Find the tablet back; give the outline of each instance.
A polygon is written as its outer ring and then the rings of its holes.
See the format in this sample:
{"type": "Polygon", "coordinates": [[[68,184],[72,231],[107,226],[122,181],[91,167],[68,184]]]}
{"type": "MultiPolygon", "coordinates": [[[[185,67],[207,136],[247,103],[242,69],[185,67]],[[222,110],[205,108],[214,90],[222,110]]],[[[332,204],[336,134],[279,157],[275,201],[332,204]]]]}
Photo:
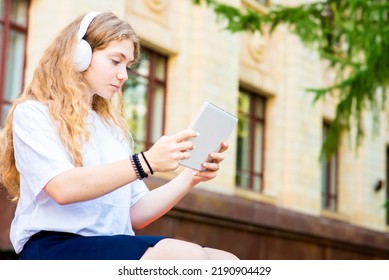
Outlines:
{"type": "Polygon", "coordinates": [[[220,108],[206,101],[193,121],[190,127],[201,135],[192,139],[191,140],[196,148],[190,152],[192,157],[178,162],[182,165],[197,170],[205,170],[201,165],[202,163],[211,161],[208,155],[212,152],[216,152],[220,151],[221,143],[229,137],[236,125],[238,120],[236,117],[220,108]]]}

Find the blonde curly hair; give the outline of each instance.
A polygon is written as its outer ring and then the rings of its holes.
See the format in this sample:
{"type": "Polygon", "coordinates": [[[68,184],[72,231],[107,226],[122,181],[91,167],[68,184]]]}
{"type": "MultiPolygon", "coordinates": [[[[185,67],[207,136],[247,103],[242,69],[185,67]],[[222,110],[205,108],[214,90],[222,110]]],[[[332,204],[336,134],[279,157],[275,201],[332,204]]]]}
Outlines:
{"type": "MultiPolygon", "coordinates": [[[[92,103],[92,109],[106,121],[115,125],[122,130],[128,141],[132,141],[127,125],[123,117],[123,100],[121,91],[117,94],[118,98],[107,100],[95,94],[91,103],[89,92],[89,87],[82,73],[76,71],[73,61],[74,53],[69,51],[74,49],[77,42],[77,33],[81,22],[85,15],[82,15],[65,27],[52,42],[43,55],[34,73],[32,81],[26,88],[22,95],[14,101],[7,117],[1,137],[0,167],[1,183],[14,200],[18,200],[20,193],[20,175],[15,165],[13,138],[13,112],[17,105],[27,100],[37,100],[47,105],[52,120],[56,124],[61,141],[71,156],[75,166],[82,166],[82,146],[90,137],[85,125],[85,119],[92,103]]],[[[104,49],[114,41],[123,40],[131,40],[134,44],[134,59],[139,58],[140,48],[139,41],[134,31],[129,23],[120,19],[112,13],[108,12],[97,15],[89,26],[84,39],[92,46],[92,51],[104,49]]]]}

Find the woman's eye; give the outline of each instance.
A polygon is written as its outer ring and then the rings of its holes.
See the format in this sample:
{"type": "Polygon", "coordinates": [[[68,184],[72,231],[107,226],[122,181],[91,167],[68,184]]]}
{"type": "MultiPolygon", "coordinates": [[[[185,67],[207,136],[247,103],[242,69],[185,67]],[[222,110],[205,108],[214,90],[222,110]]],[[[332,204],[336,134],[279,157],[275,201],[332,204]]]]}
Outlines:
{"type": "Polygon", "coordinates": [[[130,75],[131,71],[131,68],[129,67],[126,68],[127,74],[128,75],[130,75]]]}
{"type": "Polygon", "coordinates": [[[112,61],[114,65],[117,65],[121,62],[114,60],[112,60],[112,61]]]}

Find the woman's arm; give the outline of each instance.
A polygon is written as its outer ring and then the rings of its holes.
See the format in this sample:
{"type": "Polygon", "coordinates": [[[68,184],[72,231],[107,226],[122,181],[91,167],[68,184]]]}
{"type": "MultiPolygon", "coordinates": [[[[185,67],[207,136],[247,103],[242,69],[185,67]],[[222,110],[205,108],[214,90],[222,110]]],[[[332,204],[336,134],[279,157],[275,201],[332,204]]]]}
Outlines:
{"type": "Polygon", "coordinates": [[[95,166],[79,167],[73,168],[58,175],[48,182],[44,189],[48,195],[52,197],[56,202],[62,205],[72,203],[93,199],[109,193],[137,179],[137,177],[129,159],[113,163],[95,166]]]}
{"type": "Polygon", "coordinates": [[[224,156],[222,153],[228,149],[227,144],[223,143],[219,153],[215,153],[210,155],[213,159],[213,163],[206,163],[202,165],[207,169],[204,171],[195,171],[187,168],[176,177],[166,184],[149,192],[142,197],[135,205],[131,207],[131,220],[133,228],[141,229],[159,218],[169,211],[173,207],[196,185],[200,182],[204,182],[216,177],[220,162],[224,160],[224,156]]]}
{"type": "MultiPolygon", "coordinates": [[[[58,204],[66,204],[93,199],[109,193],[137,179],[136,175],[129,158],[118,162],[94,166],[82,167],[73,168],[62,173],[51,179],[46,185],[44,189],[48,195],[52,197],[58,204]]],[[[155,172],[165,172],[175,170],[178,166],[178,161],[185,158],[189,157],[189,150],[193,149],[193,143],[187,139],[197,136],[193,130],[184,130],[172,136],[164,136],[156,142],[154,146],[148,151],[145,154],[149,160],[155,172]]],[[[139,157],[146,172],[149,172],[147,166],[142,157],[139,157]]]]}

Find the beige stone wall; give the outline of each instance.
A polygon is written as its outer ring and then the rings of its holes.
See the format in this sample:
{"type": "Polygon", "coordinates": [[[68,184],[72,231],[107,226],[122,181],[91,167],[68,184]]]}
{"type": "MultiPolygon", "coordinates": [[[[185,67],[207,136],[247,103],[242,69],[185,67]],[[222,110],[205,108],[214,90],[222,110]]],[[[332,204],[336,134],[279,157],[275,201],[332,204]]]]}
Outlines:
{"type": "Polygon", "coordinates": [[[346,216],[348,220],[356,224],[382,230],[385,229],[385,212],[383,206],[385,199],[386,188],[385,184],[386,178],[386,155],[387,141],[386,118],[384,112],[381,116],[381,124],[377,135],[374,134],[372,129],[373,125],[373,118],[370,113],[366,113],[364,121],[366,129],[366,136],[364,141],[358,150],[355,149],[355,143],[349,141],[349,139],[344,139],[344,143],[342,147],[341,158],[340,197],[340,212],[346,216]],[[384,186],[378,191],[373,190],[380,179],[384,182],[384,186]]]}
{"type": "MultiPolygon", "coordinates": [[[[169,55],[168,74],[168,88],[166,126],[166,133],[171,134],[188,127],[197,112],[205,101],[209,101],[219,105],[231,112],[236,113],[236,104],[238,89],[239,47],[239,36],[222,30],[222,26],[215,24],[217,18],[207,7],[194,7],[190,1],[151,1],[135,0],[127,2],[127,19],[131,22],[141,39],[143,45],[153,48],[169,55]],[[154,9],[152,3],[157,3],[154,9]]],[[[221,176],[204,186],[211,188],[219,188],[219,191],[232,193],[234,189],[235,147],[235,138],[233,135],[230,142],[231,146],[228,152],[228,157],[224,163],[221,176]]],[[[229,1],[231,3],[236,4],[240,1],[229,1]]]]}
{"type": "MultiPolygon", "coordinates": [[[[219,192],[240,195],[316,216],[324,215],[374,229],[386,230],[383,204],[385,200],[385,189],[374,193],[374,186],[377,180],[385,180],[385,158],[389,135],[387,116],[383,115],[380,125],[380,134],[375,138],[370,137],[371,117],[366,114],[367,139],[360,148],[358,156],[346,137],[341,149],[339,192],[340,206],[339,213],[326,213],[321,210],[321,170],[318,158],[321,146],[323,119],[333,119],[335,100],[328,100],[312,104],[312,95],[306,92],[304,88],[324,86],[331,81],[331,73],[327,71],[316,53],[304,47],[296,37],[289,33],[285,27],[280,27],[271,37],[267,34],[232,34],[223,30],[221,23],[217,23],[214,13],[205,7],[194,7],[189,0],[123,0],[77,1],[33,0],[31,5],[27,57],[27,81],[31,78],[32,72],[46,45],[61,28],[76,16],[90,10],[110,10],[129,21],[138,33],[143,45],[152,48],[169,56],[168,73],[168,88],[166,133],[171,134],[187,127],[204,101],[212,101],[232,113],[237,114],[237,94],[240,85],[267,97],[265,151],[265,193],[260,195],[236,190],[234,183],[236,146],[235,133],[230,139],[230,149],[217,179],[201,186],[219,192]]],[[[260,11],[267,11],[250,0],[226,0],[230,5],[250,5],[260,11]]],[[[173,173],[165,176],[171,177],[173,173]]]]}
{"type": "Polygon", "coordinates": [[[26,82],[30,81],[36,66],[45,49],[57,33],[72,20],[78,16],[91,10],[102,11],[110,11],[114,12],[119,16],[123,16],[125,0],[101,0],[97,1],[89,0],[71,0],[65,1],[43,0],[31,0],[29,15],[29,30],[27,46],[26,82]]]}

